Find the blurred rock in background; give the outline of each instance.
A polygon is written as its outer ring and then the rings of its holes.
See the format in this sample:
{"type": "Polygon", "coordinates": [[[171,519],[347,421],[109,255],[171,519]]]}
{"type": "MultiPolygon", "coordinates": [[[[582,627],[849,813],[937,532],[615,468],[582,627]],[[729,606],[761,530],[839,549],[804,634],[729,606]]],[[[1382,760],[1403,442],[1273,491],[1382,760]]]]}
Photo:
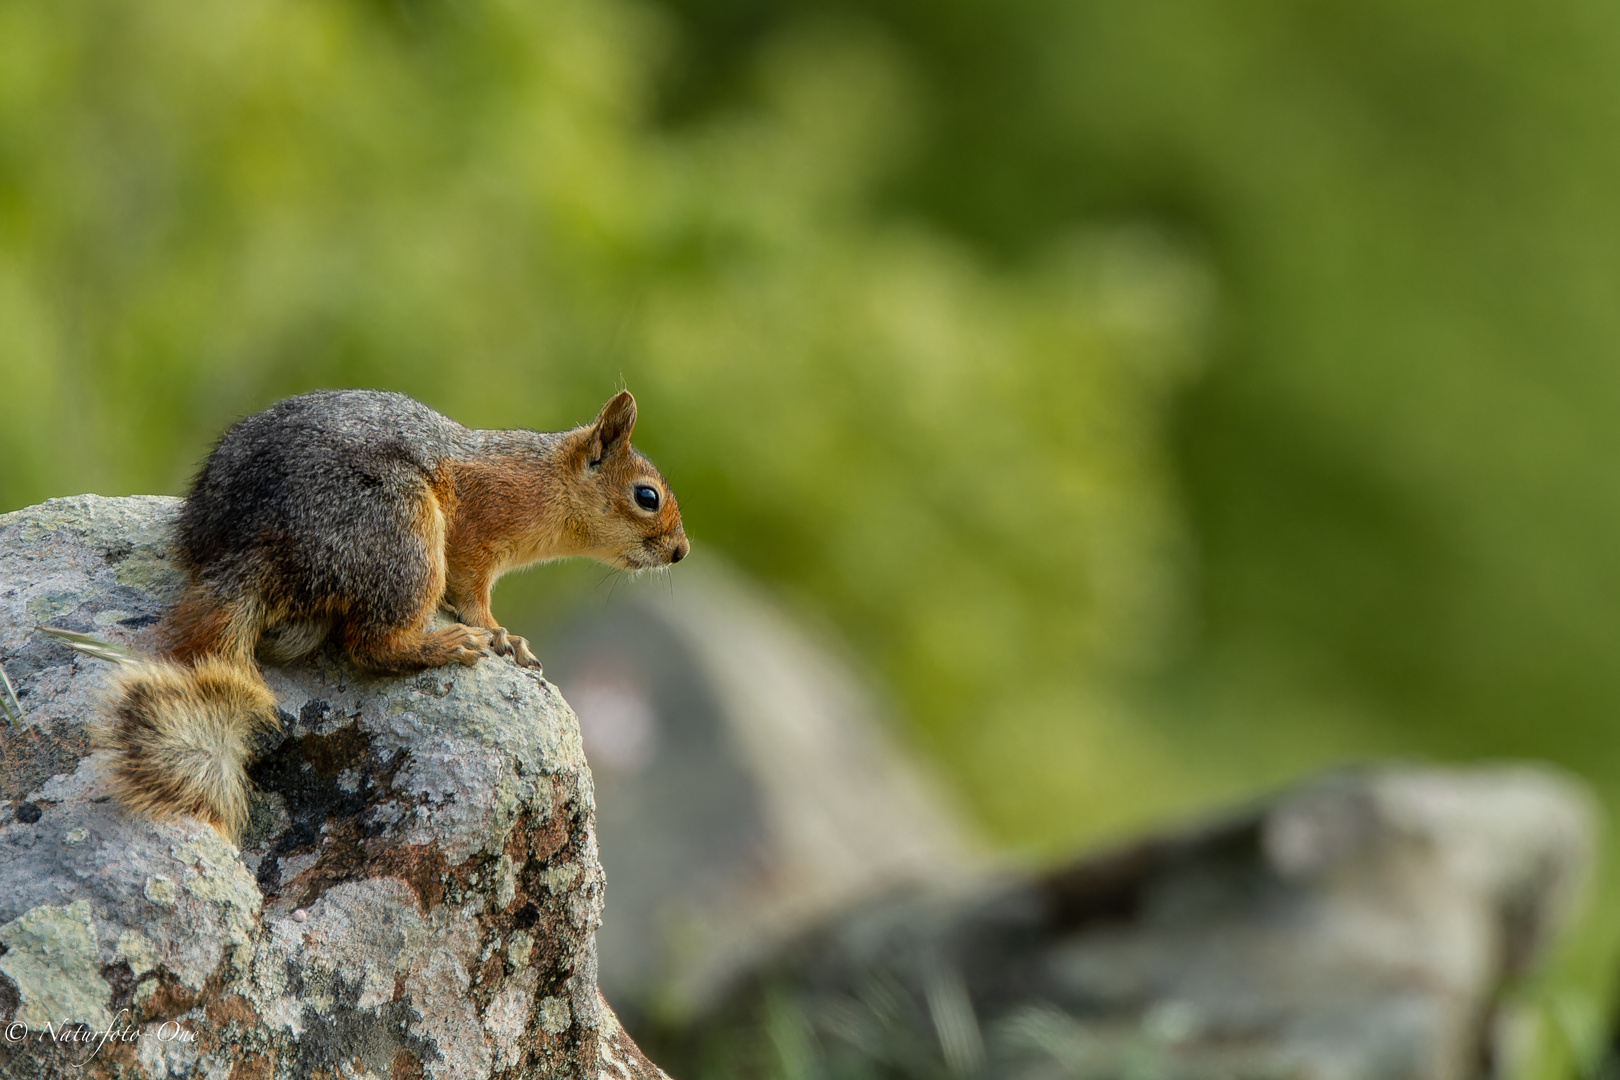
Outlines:
{"type": "Polygon", "coordinates": [[[1504,991],[1547,955],[1592,865],[1596,820],[1591,795],[1574,780],[1537,766],[1463,770],[1384,767],[1325,775],[1264,804],[1040,873],[998,874],[908,890],[834,916],[786,949],[691,1030],[681,1075],[922,1078],[983,1076],[1011,1080],[1139,1077],[1322,1080],[1450,1080],[1531,1075],[1535,1018],[1503,1002],[1504,991]]]}
{"type": "Polygon", "coordinates": [[[897,884],[950,876],[974,863],[965,827],[933,780],[895,741],[873,697],[849,664],[798,627],[741,580],[707,561],[668,593],[646,588],[560,628],[542,650],[548,676],[558,681],[578,715],[596,787],[600,849],[610,885],[606,921],[597,941],[603,990],[632,1023],[682,1021],[802,927],[897,884]]]}

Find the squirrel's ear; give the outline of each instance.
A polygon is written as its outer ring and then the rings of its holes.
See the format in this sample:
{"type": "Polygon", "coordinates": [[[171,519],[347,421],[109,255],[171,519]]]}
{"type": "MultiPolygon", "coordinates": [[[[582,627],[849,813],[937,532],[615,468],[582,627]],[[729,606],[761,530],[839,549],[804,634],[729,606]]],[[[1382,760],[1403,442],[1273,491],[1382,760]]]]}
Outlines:
{"type": "Polygon", "coordinates": [[[590,461],[594,464],[615,453],[627,446],[636,420],[636,405],[633,396],[626,390],[618,394],[605,405],[590,430],[590,461]]]}

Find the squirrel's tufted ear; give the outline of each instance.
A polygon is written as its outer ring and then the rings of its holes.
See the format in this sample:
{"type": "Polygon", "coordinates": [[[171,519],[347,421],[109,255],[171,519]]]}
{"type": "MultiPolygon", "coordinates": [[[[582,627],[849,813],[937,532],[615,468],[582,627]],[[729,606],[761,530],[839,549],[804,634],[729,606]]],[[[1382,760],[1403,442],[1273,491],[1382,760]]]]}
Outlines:
{"type": "Polygon", "coordinates": [[[620,452],[627,446],[636,420],[636,403],[629,391],[622,391],[605,405],[590,430],[590,444],[589,461],[594,464],[613,454],[620,452]]]}

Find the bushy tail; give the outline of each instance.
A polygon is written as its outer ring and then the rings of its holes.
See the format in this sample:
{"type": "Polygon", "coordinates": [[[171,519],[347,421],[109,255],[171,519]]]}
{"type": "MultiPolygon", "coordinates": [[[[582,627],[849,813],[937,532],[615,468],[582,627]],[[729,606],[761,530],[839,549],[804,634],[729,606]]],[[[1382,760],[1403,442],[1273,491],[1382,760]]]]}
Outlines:
{"type": "Polygon", "coordinates": [[[188,813],[208,821],[233,840],[247,821],[249,782],[244,768],[254,748],[255,735],[278,726],[275,699],[252,660],[210,655],[189,666],[154,660],[126,663],[113,688],[107,717],[97,734],[97,744],[114,751],[113,782],[115,792],[128,807],[161,818],[188,813]]]}

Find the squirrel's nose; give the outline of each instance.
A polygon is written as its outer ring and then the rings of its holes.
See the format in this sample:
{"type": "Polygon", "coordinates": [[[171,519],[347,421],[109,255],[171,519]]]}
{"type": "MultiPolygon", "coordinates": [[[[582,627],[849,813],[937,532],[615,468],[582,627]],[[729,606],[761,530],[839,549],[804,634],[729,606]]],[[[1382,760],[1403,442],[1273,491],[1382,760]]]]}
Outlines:
{"type": "Polygon", "coordinates": [[[688,553],[690,549],[690,544],[688,540],[683,537],[671,552],[670,558],[671,564],[680,562],[688,553]]]}

